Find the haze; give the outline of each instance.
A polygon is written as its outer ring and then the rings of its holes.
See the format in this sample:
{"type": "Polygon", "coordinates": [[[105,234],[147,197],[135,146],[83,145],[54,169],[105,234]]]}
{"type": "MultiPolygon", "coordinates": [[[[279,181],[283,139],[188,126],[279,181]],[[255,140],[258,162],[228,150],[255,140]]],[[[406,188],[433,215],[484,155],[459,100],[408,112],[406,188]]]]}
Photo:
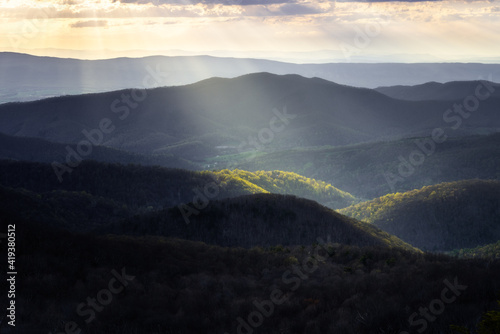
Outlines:
{"type": "Polygon", "coordinates": [[[188,0],[64,1],[24,1],[3,1],[0,5],[0,50],[52,56],[91,59],[123,56],[134,57],[153,55],[193,55],[200,54],[273,59],[300,63],[315,62],[497,62],[500,49],[500,26],[498,1],[388,1],[258,0],[188,0]]]}

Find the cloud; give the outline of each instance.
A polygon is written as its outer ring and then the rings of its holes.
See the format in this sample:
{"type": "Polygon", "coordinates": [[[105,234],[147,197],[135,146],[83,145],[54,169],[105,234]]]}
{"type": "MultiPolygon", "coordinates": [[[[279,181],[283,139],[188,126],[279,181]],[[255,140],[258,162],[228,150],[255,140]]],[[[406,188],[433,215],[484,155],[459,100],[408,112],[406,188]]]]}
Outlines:
{"type": "Polygon", "coordinates": [[[243,6],[262,5],[285,4],[292,4],[298,2],[295,0],[120,0],[119,3],[134,4],[143,4],[141,5],[151,4],[156,6],[167,5],[194,5],[198,4],[211,5],[222,5],[229,6],[234,5],[243,6]]]}
{"type": "Polygon", "coordinates": [[[297,2],[293,0],[286,1],[288,0],[239,0],[241,1],[241,5],[263,5],[282,4],[292,4],[297,2]]]}
{"type": "MultiPolygon", "coordinates": [[[[82,21],[70,24],[71,28],[94,27],[114,27],[117,19],[167,18],[194,17],[214,18],[285,17],[289,20],[302,17],[317,21],[324,16],[328,16],[328,20],[336,22],[363,23],[380,17],[382,13],[389,15],[396,21],[413,22],[428,22],[430,17],[434,21],[459,21],[463,19],[481,21],[498,21],[498,0],[396,0],[232,0],[95,0],[91,1],[77,0],[46,0],[40,3],[33,0],[18,0],[31,6],[0,5],[1,16],[5,19],[14,18],[18,20],[27,19],[37,22],[41,19],[74,19],[82,21]],[[93,23],[101,20],[105,22],[93,23]]],[[[305,22],[303,24],[313,24],[305,22]]]]}
{"type": "MultiPolygon", "coordinates": [[[[446,0],[336,0],[339,2],[350,2],[369,3],[374,3],[393,2],[442,2],[446,0]]],[[[482,0],[478,0],[476,1],[480,1],[482,0]]]]}
{"type": "Polygon", "coordinates": [[[281,5],[280,10],[281,12],[286,15],[302,15],[317,14],[322,12],[319,8],[311,6],[312,5],[292,4],[286,4],[282,6],[281,5]]]}
{"type": "Polygon", "coordinates": [[[79,21],[70,25],[71,28],[77,28],[96,27],[105,27],[108,25],[108,21],[106,20],[90,20],[86,21],[79,21]]]}

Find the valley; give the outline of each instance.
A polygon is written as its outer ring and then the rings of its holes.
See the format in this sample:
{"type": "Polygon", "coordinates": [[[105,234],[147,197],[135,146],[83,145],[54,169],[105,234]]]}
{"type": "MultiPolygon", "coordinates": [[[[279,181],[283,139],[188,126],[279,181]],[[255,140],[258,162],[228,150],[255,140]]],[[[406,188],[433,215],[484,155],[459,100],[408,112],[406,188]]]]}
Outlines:
{"type": "MultiPolygon", "coordinates": [[[[394,64],[295,65],[261,60],[246,61],[248,73],[238,68],[245,60],[199,57],[208,64],[215,64],[211,73],[185,71],[153,87],[140,87],[140,66],[151,68],[155,62],[185,67],[190,57],[154,58],[90,61],[21,56],[3,53],[0,58],[12,61],[8,75],[28,61],[39,70],[32,81],[46,80],[47,70],[36,64],[43,61],[48,69],[78,69],[100,80],[90,89],[71,83],[65,72],[54,72],[53,86],[31,99],[4,100],[0,107],[0,227],[16,226],[18,275],[17,321],[19,333],[232,333],[497,333],[500,292],[500,94],[499,83],[455,77],[441,83],[460,67],[467,78],[479,64],[406,64],[405,69],[422,74],[405,82],[394,64]],[[344,71],[365,68],[370,71],[356,80],[329,81],[344,71]],[[104,78],[124,66],[131,68],[121,76],[104,78]],[[308,77],[309,72],[330,69],[337,71],[308,77]],[[387,77],[375,82],[376,73],[387,71],[387,77]],[[430,76],[430,69],[438,71],[433,80],[419,82],[430,76]],[[121,279],[121,290],[109,282],[121,279]]],[[[20,77],[13,86],[27,89],[20,77]]],[[[8,281],[2,280],[0,287],[7,290],[8,281]]],[[[494,72],[498,65],[484,66],[494,72]]],[[[0,334],[7,327],[0,321],[0,334]]]]}

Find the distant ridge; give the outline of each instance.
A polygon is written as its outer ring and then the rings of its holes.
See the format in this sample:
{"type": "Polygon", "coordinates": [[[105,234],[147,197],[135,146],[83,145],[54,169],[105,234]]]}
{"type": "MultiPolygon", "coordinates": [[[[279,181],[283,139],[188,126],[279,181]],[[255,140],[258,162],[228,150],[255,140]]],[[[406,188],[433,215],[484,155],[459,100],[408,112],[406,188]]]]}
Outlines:
{"type": "MultiPolygon", "coordinates": [[[[429,82],[424,84],[412,86],[402,86],[382,87],[376,88],[377,91],[394,98],[411,101],[434,100],[439,100],[452,101],[466,98],[467,96],[475,94],[477,87],[481,85],[485,81],[479,81],[474,81],[448,82],[447,83],[429,82]]],[[[500,85],[489,81],[488,85],[493,91],[491,96],[498,98],[500,95],[500,85]]]]}
{"type": "Polygon", "coordinates": [[[0,103],[7,102],[36,100],[45,97],[108,91],[129,88],[146,88],[188,84],[216,76],[229,78],[256,72],[269,72],[275,74],[295,73],[307,77],[320,77],[327,80],[358,87],[373,88],[383,86],[406,85],[415,85],[433,81],[441,82],[475,80],[481,75],[487,80],[498,81],[500,77],[500,64],[454,63],[347,63],[297,64],[260,59],[242,58],[223,58],[208,56],[152,56],[140,58],[117,58],[101,60],[84,60],[67,58],[41,57],[3,51],[0,55],[0,72],[2,76],[0,83],[0,103]],[[491,79],[486,78],[491,74],[491,79]]]}

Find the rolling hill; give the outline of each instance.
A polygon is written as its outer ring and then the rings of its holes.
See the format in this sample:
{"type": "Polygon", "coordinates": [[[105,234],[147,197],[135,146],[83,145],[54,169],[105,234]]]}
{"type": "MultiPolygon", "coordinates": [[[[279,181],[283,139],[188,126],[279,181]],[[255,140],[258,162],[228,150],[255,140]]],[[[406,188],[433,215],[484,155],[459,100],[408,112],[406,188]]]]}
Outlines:
{"type": "Polygon", "coordinates": [[[500,120],[497,116],[500,99],[491,98],[481,102],[480,112],[467,119],[459,129],[448,130],[456,121],[443,122],[443,113],[452,106],[449,101],[404,101],[393,99],[373,90],[349,87],[316,78],[309,79],[295,75],[279,76],[267,73],[256,73],[232,79],[211,78],[191,85],[143,90],[127,90],[104,93],[61,97],[23,103],[11,103],[0,105],[0,132],[8,135],[38,138],[59,143],[80,144],[79,156],[91,156],[93,147],[103,145],[140,154],[172,154],[177,158],[202,161],[230,151],[237,153],[259,150],[274,150],[327,145],[338,146],[363,142],[398,139],[402,137],[427,135],[436,127],[446,128],[450,136],[496,132],[500,125],[500,120]]]}
{"type": "Polygon", "coordinates": [[[1,211],[4,217],[14,217],[44,226],[48,226],[83,232],[98,231],[102,233],[134,234],[142,233],[205,241],[209,243],[230,246],[251,247],[257,245],[277,245],[312,244],[315,240],[331,234],[333,242],[357,245],[376,245],[398,247],[414,250],[411,246],[369,224],[359,222],[343,216],[313,201],[282,194],[269,194],[270,191],[288,193],[298,192],[303,195],[331,201],[337,198],[345,204],[354,201],[353,196],[335,189],[330,185],[293,174],[276,171],[253,173],[242,171],[192,172],[154,167],[124,166],[86,162],[72,173],[72,179],[65,183],[51,182],[46,174],[51,171],[50,166],[36,163],[2,161],[1,165],[0,196],[4,207],[1,211]],[[191,199],[182,204],[181,191],[187,192],[183,197],[191,199]],[[255,194],[241,197],[240,194],[255,194]],[[164,204],[162,211],[160,204],[164,204]]]}
{"type": "MultiPolygon", "coordinates": [[[[325,181],[360,198],[371,199],[393,192],[403,192],[428,185],[473,178],[488,179],[500,179],[500,174],[497,167],[500,163],[500,134],[451,138],[436,146],[435,153],[425,157],[425,162],[416,168],[413,174],[395,183],[392,190],[383,173],[392,173],[397,176],[400,163],[399,156],[408,159],[410,153],[419,148],[414,142],[425,140],[429,137],[404,139],[395,141],[352,145],[341,147],[325,147],[296,149],[268,152],[260,151],[236,154],[229,152],[217,152],[221,155],[208,158],[202,162],[188,160],[188,154],[184,152],[186,158],[179,158],[171,154],[151,154],[131,153],[102,146],[94,146],[92,155],[81,158],[110,163],[152,165],[193,170],[236,169],[252,171],[279,170],[297,173],[306,177],[325,181]]],[[[68,152],[65,144],[52,143],[40,139],[9,136],[0,134],[0,159],[51,163],[55,161],[64,162],[68,152]]],[[[319,202],[333,208],[341,208],[321,199],[319,202]]],[[[76,151],[76,144],[69,144],[71,148],[76,151]]],[[[65,180],[68,174],[64,173],[61,178],[65,180]]],[[[197,152],[191,152],[194,157],[197,152]]]]}
{"type": "Polygon", "coordinates": [[[500,181],[466,180],[429,186],[403,193],[389,194],[371,201],[365,202],[340,210],[341,213],[372,224],[423,250],[438,251],[449,251],[460,248],[470,248],[497,242],[500,238],[500,181]]]}
{"type": "Polygon", "coordinates": [[[236,169],[231,171],[226,169],[219,172],[213,171],[217,177],[240,178],[262,189],[261,193],[288,194],[292,194],[298,197],[308,199],[312,199],[330,208],[337,209],[349,206],[358,201],[353,195],[338,189],[322,181],[317,180],[304,177],[295,173],[279,171],[262,171],[250,172],[236,169]]]}
{"type": "Polygon", "coordinates": [[[307,177],[323,180],[338,188],[348,192],[359,198],[370,199],[376,198],[392,192],[403,192],[429,185],[466,179],[500,179],[500,134],[494,134],[483,136],[472,136],[456,138],[449,138],[444,142],[436,145],[434,153],[429,155],[425,155],[425,162],[415,167],[412,175],[406,175],[396,182],[392,188],[385,176],[389,173],[398,176],[401,163],[400,157],[408,161],[410,154],[415,151],[421,151],[415,142],[428,140],[430,137],[412,138],[386,142],[352,145],[341,147],[325,147],[302,149],[296,149],[256,154],[252,158],[247,160],[231,156],[222,156],[214,160],[219,162],[218,166],[236,168],[252,171],[261,170],[278,170],[291,171],[307,177]]]}
{"type": "Polygon", "coordinates": [[[84,193],[88,197],[92,197],[94,202],[102,198],[116,203],[120,208],[124,205],[131,213],[174,207],[200,197],[210,200],[229,198],[248,194],[269,193],[292,194],[320,202],[333,208],[345,207],[357,201],[352,195],[337,189],[324,182],[306,178],[296,174],[277,171],[251,173],[242,171],[230,171],[198,172],[152,166],[126,165],[100,163],[93,161],[84,161],[68,175],[63,182],[59,182],[51,165],[42,163],[35,163],[0,160],[0,185],[10,188],[26,190],[40,196],[50,196],[55,193],[84,193]]]}
{"type": "MultiPolygon", "coordinates": [[[[77,144],[70,144],[54,143],[38,138],[18,137],[0,134],[0,159],[9,160],[47,163],[60,162],[64,163],[70,151],[78,152],[77,144]]],[[[127,164],[156,165],[172,168],[180,168],[190,170],[199,169],[199,165],[185,159],[173,156],[172,154],[145,154],[128,152],[104,146],[94,146],[91,153],[90,159],[101,162],[127,164]]],[[[82,157],[82,160],[87,160],[87,157],[82,157]]]]}
{"type": "MultiPolygon", "coordinates": [[[[16,330],[20,333],[233,333],[297,333],[360,334],[424,332],[438,334],[460,328],[464,334],[490,318],[490,329],[500,322],[496,305],[500,284],[500,117],[500,85],[495,84],[495,96],[480,101],[480,108],[453,128],[444,113],[475,91],[478,82],[429,83],[413,87],[353,88],[343,83],[411,84],[451,77],[456,80],[481,73],[500,74],[500,65],[464,64],[288,64],[262,60],[206,57],[154,57],[89,61],[0,53],[0,101],[37,100],[30,102],[0,104],[0,256],[19,269],[16,279],[16,330]],[[414,158],[417,150],[424,160],[403,178],[401,164],[414,158]],[[443,130],[447,138],[429,149],[429,137],[435,128],[443,130]],[[15,228],[15,260],[11,260],[13,243],[3,232],[15,228]],[[182,83],[186,86],[132,89],[182,83]],[[401,175],[396,183],[389,182],[388,175],[401,175]],[[325,81],[332,76],[341,84],[325,81]]],[[[1,291],[12,289],[12,278],[0,280],[1,291]]],[[[0,333],[8,332],[5,317],[0,322],[0,333]]]]}
{"type": "MultiPolygon", "coordinates": [[[[378,87],[375,90],[393,98],[412,101],[433,100],[438,100],[451,101],[463,99],[470,95],[474,95],[478,86],[482,85],[486,81],[461,81],[459,82],[448,82],[444,83],[434,82],[430,82],[419,85],[409,86],[402,86],[378,87]]],[[[486,82],[492,91],[492,95],[497,98],[500,97],[500,85],[496,83],[486,82]]]]}
{"type": "Polygon", "coordinates": [[[27,221],[42,226],[81,232],[89,232],[96,228],[124,219],[131,217],[141,211],[130,209],[122,203],[106,198],[98,196],[93,196],[84,191],[74,191],[54,190],[50,192],[41,193],[37,193],[23,189],[14,189],[6,187],[0,185],[0,199],[3,204],[0,213],[0,219],[13,224],[17,221],[27,221]]]}
{"type": "Polygon", "coordinates": [[[181,208],[172,208],[158,212],[134,217],[99,230],[100,233],[144,235],[158,235],[205,242],[222,246],[237,247],[245,247],[282,245],[287,246],[312,244],[328,236],[331,242],[350,245],[398,247],[409,250],[418,251],[413,247],[369,224],[360,222],[344,216],[313,201],[302,199],[289,195],[267,194],[255,194],[217,201],[213,201],[202,207],[192,202],[181,208]]]}
{"type": "Polygon", "coordinates": [[[449,254],[460,258],[481,258],[500,259],[500,240],[495,243],[485,245],[472,248],[459,249],[449,252],[449,254]]]}
{"type": "Polygon", "coordinates": [[[257,72],[267,72],[277,74],[296,74],[308,77],[317,77],[347,85],[372,88],[383,86],[422,84],[431,81],[445,82],[454,81],[476,80],[478,75],[500,77],[500,66],[496,64],[438,63],[415,63],[411,64],[397,63],[337,63],[315,64],[297,64],[257,59],[241,58],[224,58],[205,56],[179,56],[175,57],[157,56],[138,58],[119,58],[99,60],[85,60],[66,58],[42,57],[16,53],[0,52],[0,72],[2,76],[0,83],[0,103],[33,100],[62,95],[91,93],[130,88],[149,88],[160,86],[185,85],[213,77],[234,77],[257,72]]]}

